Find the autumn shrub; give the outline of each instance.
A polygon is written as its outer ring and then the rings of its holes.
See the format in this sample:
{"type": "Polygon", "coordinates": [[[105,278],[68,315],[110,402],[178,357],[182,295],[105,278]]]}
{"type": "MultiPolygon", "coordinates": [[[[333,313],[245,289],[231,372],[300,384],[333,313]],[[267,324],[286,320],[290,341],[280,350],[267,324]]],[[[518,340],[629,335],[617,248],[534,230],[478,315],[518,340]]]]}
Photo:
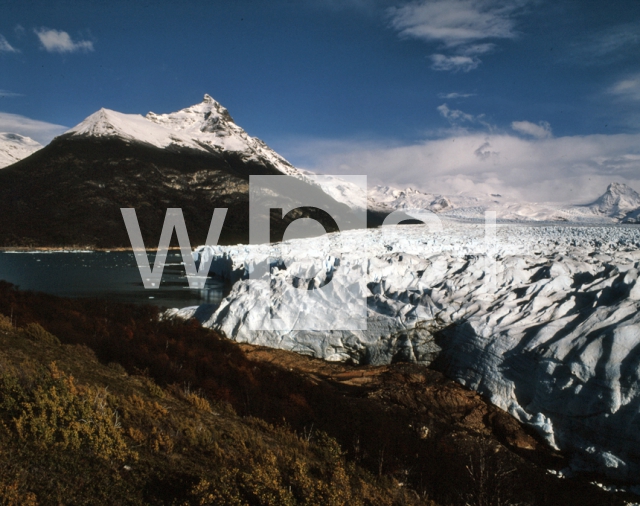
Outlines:
{"type": "Polygon", "coordinates": [[[110,403],[110,396],[105,390],[92,387],[78,387],[73,378],[60,371],[54,362],[48,368],[42,371],[32,387],[23,386],[16,376],[4,374],[0,378],[0,407],[11,415],[14,429],[20,439],[34,444],[43,450],[57,449],[62,450],[86,450],[101,459],[123,461],[131,455],[124,441],[116,410],[110,403]]]}
{"type": "MultiPolygon", "coordinates": [[[[297,455],[289,449],[262,447],[258,449],[254,447],[251,452],[245,454],[234,463],[224,465],[203,477],[199,481],[190,491],[191,504],[221,505],[234,504],[240,505],[325,506],[361,505],[365,504],[361,495],[361,483],[353,477],[353,472],[348,472],[344,461],[335,461],[329,466],[323,466],[309,461],[304,454],[297,455]],[[357,482],[354,487],[351,479],[357,482]]],[[[394,503],[390,501],[368,503],[378,505],[394,503]]]]}
{"type": "Polygon", "coordinates": [[[44,329],[42,326],[37,323],[29,323],[22,330],[23,334],[29,339],[37,343],[40,343],[54,345],[59,345],[61,344],[58,338],[44,329]]]}
{"type": "Polygon", "coordinates": [[[37,506],[38,504],[36,495],[31,492],[25,490],[21,483],[15,481],[5,480],[4,476],[0,478],[0,506],[37,506]]]}
{"type": "Polygon", "coordinates": [[[107,366],[116,373],[121,375],[125,375],[127,374],[126,370],[120,363],[114,362],[109,362],[107,366]]]}
{"type": "Polygon", "coordinates": [[[195,392],[191,392],[185,395],[185,399],[199,411],[212,412],[211,406],[208,400],[195,392]]]}
{"type": "Polygon", "coordinates": [[[165,392],[160,386],[156,384],[152,378],[143,377],[141,380],[145,386],[148,392],[151,396],[161,398],[161,399],[165,397],[165,392]]]}
{"type": "Polygon", "coordinates": [[[9,317],[2,314],[0,314],[0,331],[8,331],[13,329],[12,321],[9,317]]]}

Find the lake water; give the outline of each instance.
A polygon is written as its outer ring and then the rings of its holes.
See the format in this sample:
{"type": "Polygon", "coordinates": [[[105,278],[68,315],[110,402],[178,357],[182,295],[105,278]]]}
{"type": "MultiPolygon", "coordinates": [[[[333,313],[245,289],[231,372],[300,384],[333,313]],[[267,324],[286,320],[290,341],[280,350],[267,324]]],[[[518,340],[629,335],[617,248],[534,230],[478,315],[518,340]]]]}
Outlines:
{"type": "MultiPolygon", "coordinates": [[[[122,302],[145,303],[168,307],[186,307],[205,303],[218,305],[224,295],[224,284],[220,281],[209,278],[203,290],[189,289],[180,252],[169,252],[159,289],[145,289],[134,256],[132,252],[0,252],[0,279],[5,280],[24,290],[33,290],[66,297],[98,297],[122,302]]],[[[150,265],[153,266],[155,254],[149,254],[150,265]]]]}

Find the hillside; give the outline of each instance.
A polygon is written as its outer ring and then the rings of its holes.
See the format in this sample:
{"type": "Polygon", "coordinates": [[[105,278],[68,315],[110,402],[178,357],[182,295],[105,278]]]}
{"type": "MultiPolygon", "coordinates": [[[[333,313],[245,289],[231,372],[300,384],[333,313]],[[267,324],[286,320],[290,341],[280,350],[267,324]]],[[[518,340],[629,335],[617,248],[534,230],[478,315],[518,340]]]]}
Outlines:
{"type": "Polygon", "coordinates": [[[314,504],[416,504],[420,502],[391,479],[381,480],[345,459],[337,441],[318,430],[310,437],[304,437],[285,427],[277,427],[255,417],[237,415],[230,403],[210,397],[188,383],[175,383],[161,388],[144,371],[129,375],[120,364],[100,364],[91,350],[82,344],[64,345],[35,322],[17,329],[8,317],[0,314],[0,459],[3,471],[0,475],[0,503],[19,506],[42,504],[152,504],[281,505],[314,504]]]}
{"type": "Polygon", "coordinates": [[[564,468],[567,459],[548,449],[509,416],[467,389],[422,366],[406,364],[359,367],[330,363],[284,351],[237,344],[191,322],[158,319],[158,309],[85,299],[65,299],[20,291],[0,282],[0,362],[2,373],[0,388],[0,453],[5,471],[0,477],[0,496],[5,504],[307,504],[403,504],[446,505],[519,503],[553,505],[622,505],[622,499],[597,489],[582,478],[560,480],[546,470],[564,468]]]}

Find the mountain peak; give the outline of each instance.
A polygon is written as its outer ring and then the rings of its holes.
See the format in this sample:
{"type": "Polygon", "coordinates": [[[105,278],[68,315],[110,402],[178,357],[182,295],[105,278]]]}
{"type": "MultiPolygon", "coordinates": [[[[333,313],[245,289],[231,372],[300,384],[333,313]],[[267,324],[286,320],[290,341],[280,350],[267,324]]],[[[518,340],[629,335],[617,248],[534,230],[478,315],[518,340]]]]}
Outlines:
{"type": "Polygon", "coordinates": [[[73,136],[86,137],[120,137],[131,140],[139,139],[144,142],[149,142],[149,135],[153,136],[153,132],[155,125],[151,124],[143,117],[137,114],[127,114],[121,113],[105,108],[101,108],[66,133],[73,136]]]}
{"type": "Polygon", "coordinates": [[[628,185],[623,183],[613,182],[608,185],[607,189],[603,195],[590,205],[594,210],[602,214],[606,214],[612,216],[617,216],[640,208],[640,195],[632,188],[628,185]]]}
{"type": "Polygon", "coordinates": [[[235,132],[238,133],[242,130],[235,123],[227,109],[209,95],[205,94],[202,102],[173,113],[165,114],[158,114],[151,112],[147,114],[146,118],[155,123],[169,128],[173,130],[206,133],[211,133],[223,136],[231,135],[235,132]]]}
{"type": "Polygon", "coordinates": [[[625,183],[611,182],[608,186],[604,194],[601,196],[599,200],[609,197],[613,197],[619,201],[629,200],[640,203],[640,196],[635,190],[625,183]]]}
{"type": "Polygon", "coordinates": [[[28,139],[30,138],[14,133],[0,133],[0,139],[11,141],[23,142],[23,140],[28,139]]]}
{"type": "Polygon", "coordinates": [[[606,192],[607,193],[618,195],[631,195],[638,196],[638,194],[635,190],[625,183],[611,182],[608,186],[606,192]]]}
{"type": "Polygon", "coordinates": [[[298,174],[297,170],[260,140],[250,136],[234,122],[227,109],[209,95],[205,94],[202,102],[172,113],[164,114],[149,113],[145,116],[137,114],[126,114],[103,108],[97,111],[66,133],[63,137],[84,137],[117,138],[130,142],[143,143],[159,148],[186,149],[209,153],[222,151],[242,153],[243,159],[274,166],[278,171],[287,174],[298,174]]]}

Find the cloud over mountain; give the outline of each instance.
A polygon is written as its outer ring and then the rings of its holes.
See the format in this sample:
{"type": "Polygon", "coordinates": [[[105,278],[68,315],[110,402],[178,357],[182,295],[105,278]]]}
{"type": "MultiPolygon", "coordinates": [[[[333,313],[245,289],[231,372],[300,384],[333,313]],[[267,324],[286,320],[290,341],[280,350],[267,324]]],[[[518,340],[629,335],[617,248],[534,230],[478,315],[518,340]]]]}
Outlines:
{"type": "Polygon", "coordinates": [[[525,138],[506,133],[469,132],[460,130],[458,135],[450,134],[443,138],[426,140],[408,145],[399,146],[379,140],[375,143],[370,141],[304,141],[281,147],[280,151],[294,163],[301,165],[295,153],[304,151],[304,166],[309,169],[332,174],[368,174],[370,184],[383,184],[401,187],[409,186],[426,191],[444,194],[456,194],[460,192],[498,193],[527,201],[587,203],[601,194],[603,189],[614,179],[640,189],[640,134],[597,135],[525,138]]]}
{"type": "Polygon", "coordinates": [[[33,119],[20,115],[3,112],[0,112],[0,132],[6,132],[17,133],[34,139],[42,144],[46,144],[54,137],[61,134],[68,129],[64,126],[33,119]]]}

